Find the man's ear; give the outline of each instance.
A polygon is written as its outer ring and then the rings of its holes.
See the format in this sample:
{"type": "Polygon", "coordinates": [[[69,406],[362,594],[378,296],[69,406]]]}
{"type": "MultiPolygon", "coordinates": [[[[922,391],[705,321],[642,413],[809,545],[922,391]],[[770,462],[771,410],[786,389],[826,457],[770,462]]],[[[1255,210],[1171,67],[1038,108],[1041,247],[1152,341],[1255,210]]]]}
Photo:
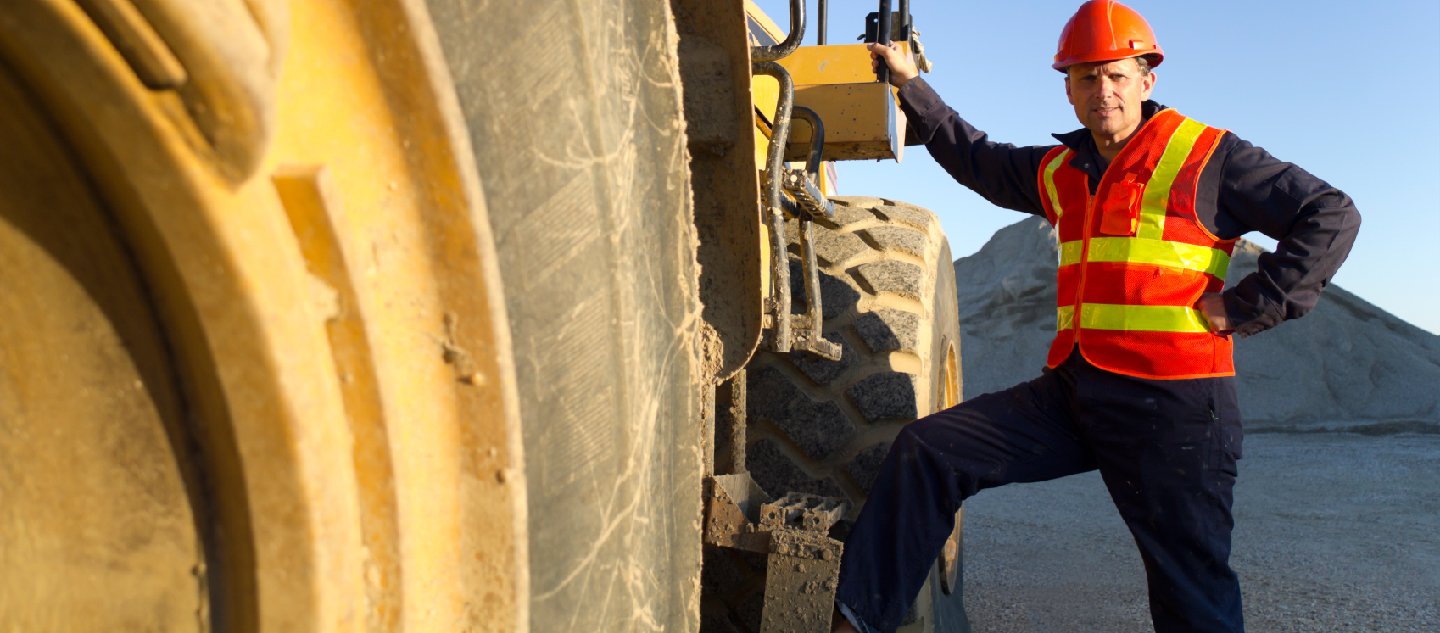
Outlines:
{"type": "Polygon", "coordinates": [[[1067,75],[1064,79],[1065,95],[1066,93],[1067,100],[1070,104],[1074,105],[1074,98],[1071,91],[1071,86],[1070,79],[1067,75]]]}
{"type": "Polygon", "coordinates": [[[1150,97],[1158,78],[1157,73],[1152,69],[1142,80],[1142,100],[1148,100],[1150,97]]]}

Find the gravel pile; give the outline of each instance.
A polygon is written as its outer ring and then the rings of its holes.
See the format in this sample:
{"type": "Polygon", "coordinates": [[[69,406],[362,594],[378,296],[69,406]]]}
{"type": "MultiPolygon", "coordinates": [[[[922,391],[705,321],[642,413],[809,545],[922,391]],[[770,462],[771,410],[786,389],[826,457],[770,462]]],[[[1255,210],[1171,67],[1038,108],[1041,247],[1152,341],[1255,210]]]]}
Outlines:
{"type": "MultiPolygon", "coordinates": [[[[1330,286],[1313,312],[1266,332],[1235,342],[1240,401],[1249,430],[1327,429],[1377,426],[1378,431],[1408,430],[1440,432],[1440,337],[1415,327],[1339,287],[1330,286]]],[[[1058,255],[1053,229],[1041,218],[1028,218],[1001,230],[975,254],[955,261],[962,334],[964,389],[966,398],[1010,386],[1039,374],[1055,325],[1055,272],[1058,255]]],[[[1232,259],[1228,280],[1237,281],[1254,270],[1261,247],[1242,241],[1232,259]]]]}

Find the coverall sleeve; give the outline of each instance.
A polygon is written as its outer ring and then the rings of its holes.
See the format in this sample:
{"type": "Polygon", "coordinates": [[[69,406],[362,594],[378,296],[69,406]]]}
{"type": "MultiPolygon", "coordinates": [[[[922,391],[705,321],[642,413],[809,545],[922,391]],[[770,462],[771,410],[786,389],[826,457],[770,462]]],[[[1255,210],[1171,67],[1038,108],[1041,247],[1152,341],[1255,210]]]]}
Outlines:
{"type": "Polygon", "coordinates": [[[899,91],[900,105],[912,127],[931,155],[954,179],[997,206],[1044,217],[1044,212],[1036,179],[1043,157],[1051,147],[1022,147],[990,141],[987,134],[975,128],[948,107],[928,83],[917,77],[906,83],[899,91]]]}
{"type": "Polygon", "coordinates": [[[1258,269],[1222,293],[1227,313],[1240,337],[1252,335],[1308,313],[1317,303],[1321,293],[1347,257],[1356,238],[1362,218],[1350,196],[1292,163],[1281,161],[1264,150],[1232,135],[1232,141],[1223,166],[1218,203],[1220,237],[1231,238],[1253,229],[1278,241],[1275,251],[1258,256],[1258,269]]]}

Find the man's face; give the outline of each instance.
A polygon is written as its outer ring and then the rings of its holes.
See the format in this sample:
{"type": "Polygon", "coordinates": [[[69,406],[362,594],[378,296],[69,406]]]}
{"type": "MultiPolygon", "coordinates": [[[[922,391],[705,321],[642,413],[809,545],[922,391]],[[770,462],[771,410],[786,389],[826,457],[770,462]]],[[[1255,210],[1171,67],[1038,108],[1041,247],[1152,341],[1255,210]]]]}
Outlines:
{"type": "Polygon", "coordinates": [[[1100,140],[1114,142],[1126,139],[1138,128],[1142,119],[1141,104],[1150,97],[1156,78],[1154,73],[1143,73],[1135,57],[1107,62],[1078,64],[1068,67],[1065,82],[1067,96],[1080,122],[1100,140]]]}

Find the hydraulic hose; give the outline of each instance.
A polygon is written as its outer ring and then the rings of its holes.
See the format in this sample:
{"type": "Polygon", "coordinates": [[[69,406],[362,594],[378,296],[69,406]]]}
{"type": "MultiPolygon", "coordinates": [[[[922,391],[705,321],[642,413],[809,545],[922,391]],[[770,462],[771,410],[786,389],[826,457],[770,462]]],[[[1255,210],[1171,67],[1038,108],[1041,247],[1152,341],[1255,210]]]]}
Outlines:
{"type": "Polygon", "coordinates": [[[780,94],[772,124],[767,156],[765,202],[767,206],[772,244],[771,254],[772,262],[771,272],[774,316],[774,350],[781,352],[789,352],[791,343],[791,325],[789,317],[791,292],[785,233],[785,222],[782,197],[783,157],[790,130],[794,95],[794,84],[787,70],[773,60],[753,63],[753,73],[775,77],[780,85],[780,94]]]}

